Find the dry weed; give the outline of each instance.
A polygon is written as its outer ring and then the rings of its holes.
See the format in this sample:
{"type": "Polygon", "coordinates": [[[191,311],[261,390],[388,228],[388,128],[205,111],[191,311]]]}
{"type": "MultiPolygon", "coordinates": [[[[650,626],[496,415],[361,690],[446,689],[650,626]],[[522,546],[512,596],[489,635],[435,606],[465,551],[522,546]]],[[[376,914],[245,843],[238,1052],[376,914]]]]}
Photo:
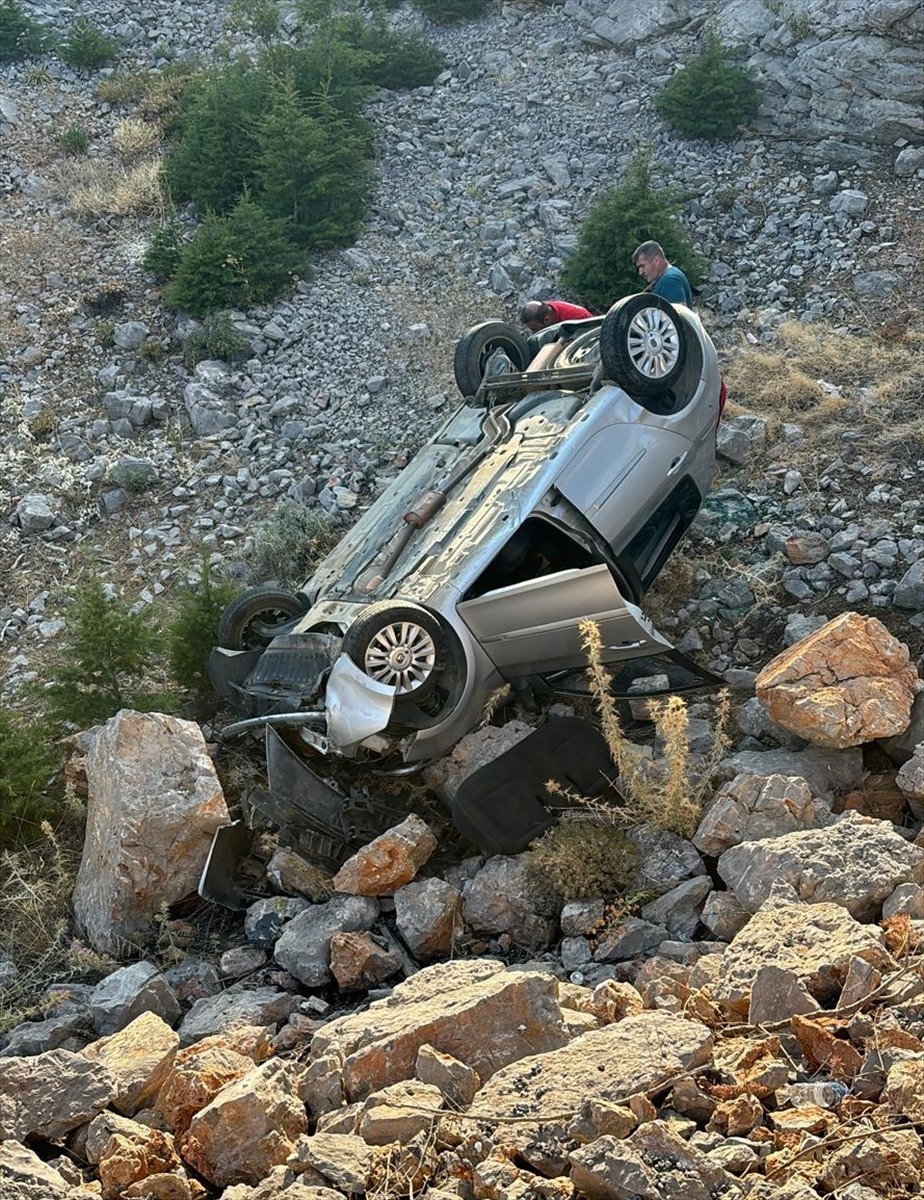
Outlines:
{"type": "Polygon", "coordinates": [[[157,125],[137,118],[129,118],[119,122],[113,132],[113,144],[119,157],[124,160],[131,160],[149,154],[156,149],[160,142],[161,132],[157,125]]]}
{"type": "Polygon", "coordinates": [[[131,167],[103,165],[95,161],[76,165],[79,169],[63,173],[61,181],[67,193],[69,205],[78,217],[89,218],[105,216],[153,215],[164,217],[167,201],[162,175],[162,160],[157,157],[139,163],[131,167]]]}
{"type": "Polygon", "coordinates": [[[910,314],[900,314],[877,330],[862,334],[837,332],[832,326],[788,321],[780,325],[773,346],[741,350],[726,367],[725,376],[730,398],[737,407],[779,420],[796,420],[807,427],[833,424],[859,401],[868,403],[871,417],[879,410],[891,421],[903,423],[920,413],[923,334],[909,327],[910,314]]]}
{"type": "Polygon", "coordinates": [[[582,643],[589,659],[588,678],[606,742],[619,774],[617,787],[625,802],[618,808],[605,807],[608,817],[630,825],[650,823],[688,837],[694,832],[716,768],[729,744],[727,731],[731,701],[726,691],[720,694],[716,712],[713,747],[704,760],[697,758],[694,769],[689,750],[687,705],[680,696],[671,696],[665,701],[650,702],[649,710],[664,752],[657,763],[640,756],[639,748],[626,737],[620,724],[616,703],[609,688],[610,678],[602,661],[603,645],[599,626],[590,619],[580,624],[582,643]]]}
{"type": "Polygon", "coordinates": [[[4,916],[0,932],[0,958],[15,966],[15,974],[0,981],[0,1029],[7,1029],[24,1019],[24,1013],[50,981],[76,975],[104,971],[113,965],[72,940],[70,933],[70,902],[79,861],[80,832],[79,805],[71,795],[69,816],[56,832],[47,822],[42,824],[43,840],[19,850],[4,852],[0,857],[0,903],[4,916]]]}

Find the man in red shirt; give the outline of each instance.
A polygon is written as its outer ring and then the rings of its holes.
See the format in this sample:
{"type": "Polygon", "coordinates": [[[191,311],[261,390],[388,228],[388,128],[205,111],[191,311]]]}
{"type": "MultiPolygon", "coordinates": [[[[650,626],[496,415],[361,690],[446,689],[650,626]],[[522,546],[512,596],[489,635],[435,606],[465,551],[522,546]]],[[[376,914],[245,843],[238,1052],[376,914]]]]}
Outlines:
{"type": "Polygon", "coordinates": [[[593,315],[586,308],[563,301],[557,300],[544,301],[530,300],[523,306],[520,316],[521,321],[534,333],[543,328],[568,320],[586,319],[593,315]]]}

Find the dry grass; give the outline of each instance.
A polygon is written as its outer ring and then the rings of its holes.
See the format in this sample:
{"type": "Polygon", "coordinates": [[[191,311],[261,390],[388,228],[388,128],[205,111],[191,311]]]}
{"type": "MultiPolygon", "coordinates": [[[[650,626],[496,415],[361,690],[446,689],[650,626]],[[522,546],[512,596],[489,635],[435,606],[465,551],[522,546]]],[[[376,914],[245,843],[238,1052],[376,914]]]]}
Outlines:
{"type": "Polygon", "coordinates": [[[120,159],[132,160],[151,153],[159,146],[161,139],[161,131],[158,125],[136,118],[129,118],[119,122],[113,132],[113,144],[120,159]]]}
{"type": "Polygon", "coordinates": [[[105,216],[133,216],[152,215],[162,219],[167,209],[167,197],[162,175],[162,160],[157,156],[130,167],[101,164],[98,160],[74,161],[59,173],[58,183],[67,196],[69,206],[77,216],[84,219],[105,216]]]}
{"type": "Polygon", "coordinates": [[[910,309],[864,335],[841,333],[829,326],[788,321],[779,326],[776,343],[767,348],[740,350],[725,367],[725,377],[734,411],[749,411],[769,418],[772,424],[794,420],[811,433],[833,428],[856,428],[857,418],[870,421],[874,433],[881,432],[889,445],[901,445],[924,436],[924,332],[913,327],[915,313],[910,309]]]}
{"type": "Polygon", "coordinates": [[[0,1031],[21,1022],[48,983],[87,974],[98,977],[115,966],[72,938],[70,931],[70,902],[80,855],[82,810],[72,797],[68,817],[56,832],[46,823],[42,824],[44,839],[20,850],[0,854],[0,907],[4,915],[0,930],[0,958],[14,964],[17,974],[0,982],[0,1031]]]}
{"type": "Polygon", "coordinates": [[[610,679],[602,660],[603,646],[599,627],[589,619],[580,624],[582,643],[589,660],[588,676],[605,740],[619,774],[617,787],[625,802],[620,808],[604,808],[608,817],[633,826],[648,822],[688,838],[695,831],[715,771],[729,744],[727,731],[730,707],[728,692],[722,692],[717,706],[713,746],[705,761],[697,759],[693,765],[689,750],[687,705],[680,696],[671,696],[665,701],[649,702],[649,710],[663,749],[662,758],[654,764],[640,755],[638,746],[626,737],[620,724],[616,704],[609,687],[610,679]]]}

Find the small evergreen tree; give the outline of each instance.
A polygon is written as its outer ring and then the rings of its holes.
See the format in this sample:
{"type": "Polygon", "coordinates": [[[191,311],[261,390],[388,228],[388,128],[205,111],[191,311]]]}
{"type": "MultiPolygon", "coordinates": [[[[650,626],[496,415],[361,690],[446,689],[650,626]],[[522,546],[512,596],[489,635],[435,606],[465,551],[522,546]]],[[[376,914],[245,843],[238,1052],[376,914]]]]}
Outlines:
{"type": "Polygon", "coordinates": [[[166,303],[199,316],[219,309],[244,308],[274,298],[290,283],[292,275],[307,270],[306,256],[290,239],[286,222],[270,215],[245,194],[226,217],[209,213],[195,237],[185,245],[175,277],[163,292],[166,303]]]}
{"type": "Polygon", "coordinates": [[[153,274],[159,282],[168,281],[175,273],[181,260],[183,243],[180,223],[174,219],[157,228],[152,232],[149,244],[141,260],[145,269],[153,274]]]}
{"type": "Polygon", "coordinates": [[[66,636],[62,640],[62,660],[53,683],[37,693],[46,703],[48,716],[55,723],[83,728],[108,719],[125,706],[146,711],[171,705],[171,700],[162,693],[146,692],[142,686],[157,642],[158,632],[143,613],[132,613],[127,605],[117,597],[109,595],[100,581],[93,577],[78,593],[71,608],[66,636]]]}
{"type": "Polygon", "coordinates": [[[713,24],[709,26],[703,51],[671,77],[655,99],[655,108],[677,129],[691,137],[726,138],[734,136],[739,125],[756,114],[759,101],[756,85],[747,71],[728,62],[729,53],[713,24]]]}
{"type": "Polygon", "coordinates": [[[292,84],[282,86],[275,96],[273,106],[259,124],[257,136],[260,148],[256,166],[260,185],[257,198],[262,208],[271,216],[287,221],[295,239],[299,244],[319,246],[350,243],[354,241],[365,210],[365,198],[370,184],[369,131],[364,122],[337,114],[332,105],[318,97],[309,107],[301,102],[292,84]]]}
{"type": "Polygon", "coordinates": [[[58,48],[59,57],[70,65],[86,69],[93,69],[103,66],[117,58],[121,47],[117,40],[106,37],[84,18],[80,17],[74,23],[58,48]]]}
{"type": "Polygon", "coordinates": [[[621,183],[602,194],[591,208],[581,228],[576,251],[566,265],[562,278],[565,286],[593,309],[604,311],[620,297],[640,290],[639,277],[631,259],[632,251],[645,240],[654,239],[661,243],[669,260],[681,268],[694,284],[700,275],[701,265],[678,221],[675,196],[668,190],[657,190],[654,184],[650,156],[645,152],[638,154],[626,171],[621,183]]]}
{"type": "Polygon", "coordinates": [[[186,88],[181,99],[177,140],[167,155],[165,170],[167,181],[174,196],[189,198],[200,212],[223,213],[232,208],[246,189],[254,185],[258,145],[255,135],[255,120],[265,109],[270,98],[271,81],[267,74],[241,62],[195,77],[186,88]]]}
{"type": "Polygon", "coordinates": [[[0,62],[12,61],[34,55],[39,55],[49,48],[51,40],[47,31],[43,26],[25,14],[17,0],[0,0],[0,62]]]}
{"type": "Polygon", "coordinates": [[[444,23],[467,20],[473,20],[483,15],[487,7],[488,0],[412,0],[413,5],[424,15],[435,21],[444,23]]]}
{"type": "Polygon", "coordinates": [[[49,782],[61,766],[61,753],[47,742],[39,728],[5,709],[0,709],[0,843],[9,844],[39,835],[41,821],[53,817],[57,803],[47,790],[49,782]]]}
{"type": "Polygon", "coordinates": [[[206,558],[199,582],[183,589],[167,633],[168,660],[172,678],[181,688],[200,693],[211,691],[211,683],[208,671],[208,662],[211,651],[217,643],[218,624],[223,610],[239,589],[233,584],[216,582],[206,558]]]}

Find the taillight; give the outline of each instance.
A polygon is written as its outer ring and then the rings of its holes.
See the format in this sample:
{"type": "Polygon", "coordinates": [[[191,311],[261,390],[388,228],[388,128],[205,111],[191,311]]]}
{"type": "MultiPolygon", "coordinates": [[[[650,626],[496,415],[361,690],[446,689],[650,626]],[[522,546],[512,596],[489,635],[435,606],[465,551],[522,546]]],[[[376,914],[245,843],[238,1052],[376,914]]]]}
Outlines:
{"type": "Polygon", "coordinates": [[[721,420],[727,400],[727,389],[724,379],[720,378],[720,388],[718,412],[716,423],[717,427],[721,420]]]}

